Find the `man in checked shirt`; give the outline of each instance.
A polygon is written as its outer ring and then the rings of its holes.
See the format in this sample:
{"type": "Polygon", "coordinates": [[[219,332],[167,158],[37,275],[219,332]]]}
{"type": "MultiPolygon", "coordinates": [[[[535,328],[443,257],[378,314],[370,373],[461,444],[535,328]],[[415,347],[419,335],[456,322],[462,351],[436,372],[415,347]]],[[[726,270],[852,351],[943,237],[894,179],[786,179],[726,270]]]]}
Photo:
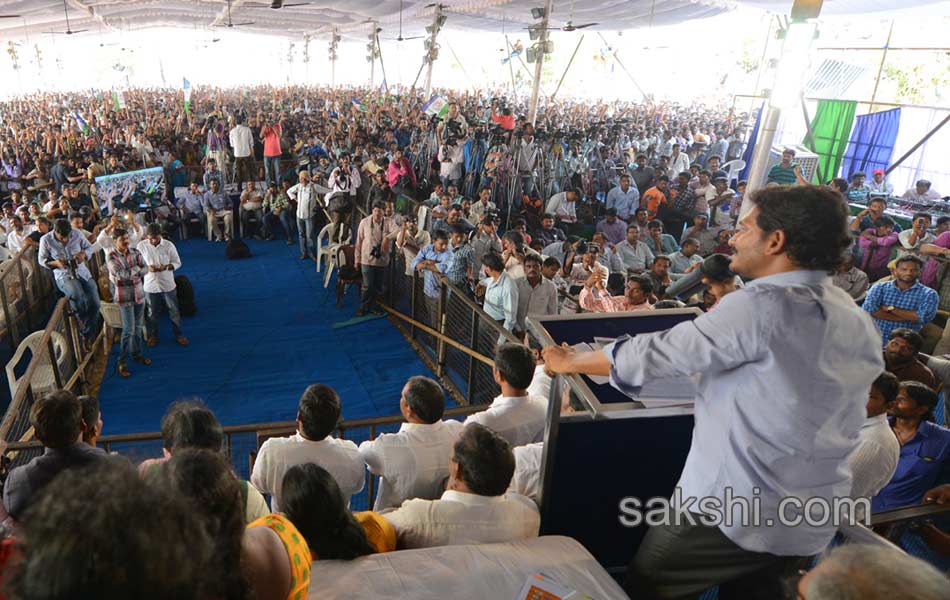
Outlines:
{"type": "Polygon", "coordinates": [[[122,331],[118,371],[121,376],[127,378],[131,375],[127,365],[130,356],[134,361],[143,365],[151,365],[151,360],[142,354],[144,343],[142,333],[144,325],[144,299],[143,278],[148,269],[142,254],[131,245],[128,233],[125,229],[117,228],[113,231],[114,247],[107,256],[107,263],[110,279],[115,286],[114,302],[119,305],[122,322],[122,331]]]}

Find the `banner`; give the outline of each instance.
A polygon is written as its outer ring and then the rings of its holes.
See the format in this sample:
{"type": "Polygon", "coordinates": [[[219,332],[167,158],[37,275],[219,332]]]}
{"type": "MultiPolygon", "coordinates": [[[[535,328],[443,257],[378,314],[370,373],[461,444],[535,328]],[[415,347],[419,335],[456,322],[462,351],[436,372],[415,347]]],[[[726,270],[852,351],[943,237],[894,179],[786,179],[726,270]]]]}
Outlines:
{"type": "Polygon", "coordinates": [[[366,108],[358,99],[354,98],[352,100],[352,104],[355,108],[361,112],[366,112],[366,108]]]}
{"type": "Polygon", "coordinates": [[[435,115],[441,118],[447,114],[448,110],[448,100],[444,97],[440,95],[435,95],[427,102],[422,107],[422,112],[430,116],[435,115]]]}
{"type": "Polygon", "coordinates": [[[126,108],[126,103],[123,95],[121,91],[117,90],[113,90],[112,94],[114,106],[116,111],[126,108]]]}
{"type": "Polygon", "coordinates": [[[82,131],[84,135],[88,135],[90,131],[89,125],[82,117],[78,112],[74,112],[74,118],[80,131],[82,131]]]}
{"type": "Polygon", "coordinates": [[[190,115],[191,84],[186,78],[183,78],[183,83],[182,87],[184,95],[184,109],[186,114],[190,115]]]}

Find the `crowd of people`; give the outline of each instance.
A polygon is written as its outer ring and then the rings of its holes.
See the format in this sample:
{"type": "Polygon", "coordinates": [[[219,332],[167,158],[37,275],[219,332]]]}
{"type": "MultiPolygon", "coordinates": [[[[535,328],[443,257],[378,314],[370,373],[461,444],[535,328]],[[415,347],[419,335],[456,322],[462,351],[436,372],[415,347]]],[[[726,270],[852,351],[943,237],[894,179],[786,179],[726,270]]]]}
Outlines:
{"type": "MultiPolygon", "coordinates": [[[[821,453],[835,473],[851,470],[852,478],[789,483],[779,474],[759,474],[765,488],[824,494],[831,489],[871,500],[874,511],[950,497],[945,487],[935,488],[950,460],[950,431],[935,423],[939,389],[950,377],[939,326],[932,323],[950,291],[941,257],[950,251],[950,219],[919,213],[905,233],[886,215],[885,174],[809,187],[790,149],[769,172],[766,190],[750,195],[724,164],[743,155],[748,115],[657,103],[556,103],[532,126],[519,103],[467,93],[454,96],[442,120],[424,115],[420,94],[380,95],[363,90],[292,87],[197,91],[185,112],[175,94],[156,90],[128,90],[122,108],[92,94],[47,94],[0,104],[8,130],[0,133],[6,194],[0,226],[10,253],[34,245],[61,292],[69,298],[87,342],[97,333],[100,297],[108,295],[119,307],[124,321],[118,373],[128,378],[130,362],[151,365],[144,349],[157,343],[157,314],[167,308],[178,344],[187,345],[176,301],[174,272],[182,266],[173,238],[200,235],[226,242],[251,235],[299,245],[301,260],[317,259],[316,237],[327,225],[332,244],[352,244],[363,291],[357,314],[378,313],[387,269],[404,262],[405,275],[421,279],[424,310],[436,314],[441,284],[478,299],[486,315],[527,342],[526,317],[579,311],[620,312],[695,306],[705,313],[704,342],[681,355],[676,336],[642,336],[604,363],[575,363],[549,350],[540,358],[524,345],[504,344],[495,350],[493,375],[501,395],[463,423],[444,419],[444,393],[436,381],[414,376],[401,391],[402,429],[359,445],[334,437],[342,401],[329,386],[311,385],[298,403],[296,435],[264,442],[248,482],[237,480],[223,456],[220,424],[200,403],[174,404],[162,421],[165,456],[134,469],[94,447],[101,424],[91,401],[61,390],[37,401],[31,411],[32,426],[47,452],[7,476],[3,502],[17,528],[11,542],[10,597],[66,597],[79,585],[93,585],[106,596],[295,598],[307,590],[312,560],[345,559],[406,548],[519,540],[539,535],[539,473],[552,373],[595,369],[621,387],[661,374],[665,365],[626,358],[636,344],[658,344],[650,352],[685,370],[707,360],[714,371],[734,368],[721,354],[739,352],[751,362],[779,353],[776,321],[791,329],[815,316],[771,289],[791,286],[841,319],[832,327],[789,330],[785,361],[803,348],[805,331],[829,343],[817,349],[828,363],[863,361],[850,382],[823,372],[828,393],[848,395],[862,385],[867,405],[844,416],[825,406],[808,423],[822,415],[847,434],[780,430],[793,455],[821,453]],[[95,177],[155,166],[165,169],[166,194],[143,208],[134,192],[100,198],[95,177]],[[382,481],[372,511],[350,513],[349,499],[362,490],[368,472],[382,481]],[[770,335],[733,337],[732,327],[754,315],[770,335]],[[154,518],[105,538],[106,526],[143,511],[154,518]],[[105,278],[95,282],[90,262],[100,251],[105,278]],[[804,273],[767,282],[773,266],[804,273]],[[867,203],[846,226],[846,201],[867,203]],[[114,574],[125,563],[143,567],[119,579],[114,574]],[[61,578],[39,576],[67,564],[61,578]]],[[[853,567],[847,552],[837,553],[800,584],[810,600],[852,585],[841,573],[853,567]]],[[[813,554],[813,540],[751,542],[728,534],[737,564],[759,553],[787,556],[813,554]]],[[[632,565],[633,578],[680,578],[662,570],[664,540],[655,535],[632,565]]],[[[720,415],[696,416],[729,428],[775,421],[761,411],[737,426],[720,415]]],[[[740,383],[753,398],[773,393],[755,372],[740,383]]],[[[916,562],[922,599],[941,577],[916,562]]],[[[924,531],[935,548],[947,543],[946,534],[934,526],[924,531]]],[[[584,409],[567,391],[560,400],[563,413],[584,409]]],[[[826,467],[807,463],[802,478],[822,479],[826,467]]],[[[779,376],[790,398],[802,394],[795,381],[779,376]]],[[[694,460],[689,471],[710,474],[717,467],[694,460]]],[[[928,181],[918,183],[914,197],[933,197],[928,181]]],[[[739,472],[749,457],[729,456],[739,472]]],[[[713,435],[706,450],[729,443],[713,435]]]]}

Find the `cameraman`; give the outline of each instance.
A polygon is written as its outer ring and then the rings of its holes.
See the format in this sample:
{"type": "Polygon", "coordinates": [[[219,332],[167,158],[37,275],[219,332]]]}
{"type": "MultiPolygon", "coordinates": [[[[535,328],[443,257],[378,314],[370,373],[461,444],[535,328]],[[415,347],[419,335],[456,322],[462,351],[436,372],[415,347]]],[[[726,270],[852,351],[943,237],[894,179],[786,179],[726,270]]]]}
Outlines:
{"type": "Polygon", "coordinates": [[[464,117],[460,114],[458,105],[456,101],[450,101],[448,105],[448,111],[446,116],[437,128],[438,140],[442,145],[448,137],[453,136],[460,138],[466,137],[468,129],[468,124],[464,117]]]}
{"type": "Polygon", "coordinates": [[[69,298],[72,309],[76,312],[80,322],[81,332],[87,343],[92,341],[95,336],[99,310],[99,297],[96,285],[86,263],[92,251],[92,246],[80,232],[73,229],[68,220],[62,218],[55,221],[54,230],[46,234],[40,239],[38,258],[40,264],[53,271],[55,282],[60,291],[69,298]]]}
{"type": "Polygon", "coordinates": [[[393,240],[398,234],[392,220],[384,218],[385,205],[377,202],[372,208],[371,214],[360,222],[357,231],[355,249],[355,268],[361,271],[363,281],[361,302],[356,316],[362,316],[368,312],[379,315],[386,314],[376,304],[376,297],[382,293],[385,279],[385,269],[389,262],[390,248],[393,240]]]}
{"type": "Polygon", "coordinates": [[[503,129],[507,131],[512,131],[515,126],[515,119],[510,108],[497,99],[493,99],[491,103],[492,114],[491,115],[491,120],[499,125],[503,129]]]}
{"type": "Polygon", "coordinates": [[[462,178],[462,171],[464,159],[464,150],[459,138],[450,133],[445,139],[445,143],[440,146],[437,157],[440,163],[440,177],[443,185],[447,190],[450,185],[458,186],[462,178]]]}

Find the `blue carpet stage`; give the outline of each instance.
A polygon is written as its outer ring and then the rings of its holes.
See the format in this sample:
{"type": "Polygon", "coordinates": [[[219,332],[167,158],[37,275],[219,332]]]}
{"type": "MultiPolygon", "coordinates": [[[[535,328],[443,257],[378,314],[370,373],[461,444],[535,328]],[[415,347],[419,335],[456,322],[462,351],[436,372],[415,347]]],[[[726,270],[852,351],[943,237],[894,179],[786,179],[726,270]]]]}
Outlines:
{"type": "Polygon", "coordinates": [[[160,316],[159,345],[145,350],[154,363],[146,367],[130,361],[131,379],[122,379],[116,372],[118,344],[114,344],[100,392],[105,434],[157,431],[168,403],[180,398],[195,397],[203,399],[224,425],[293,420],[299,395],[311,383],[324,383],[338,390],[346,419],[398,414],[399,395],[406,378],[416,374],[431,374],[388,319],[371,319],[335,329],[331,325],[353,318],[357,303],[357,291],[349,289],[342,309],[335,306],[335,279],[325,291],[312,260],[298,261],[298,249],[280,241],[266,242],[247,240],[252,253],[251,259],[232,261],[224,257],[224,244],[198,240],[176,241],[184,267],[176,273],[188,276],[194,287],[198,313],[183,320],[183,329],[192,344],[184,349],[176,344],[166,314],[160,316]]]}

